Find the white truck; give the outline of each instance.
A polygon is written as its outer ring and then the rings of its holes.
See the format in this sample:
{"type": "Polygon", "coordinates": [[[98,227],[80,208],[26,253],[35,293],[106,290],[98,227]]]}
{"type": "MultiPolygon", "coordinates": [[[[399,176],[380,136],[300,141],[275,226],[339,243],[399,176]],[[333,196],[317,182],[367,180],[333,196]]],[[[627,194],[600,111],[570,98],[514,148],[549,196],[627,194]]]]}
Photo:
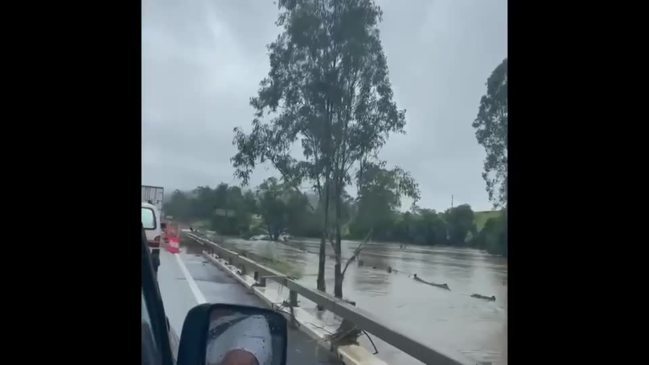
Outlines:
{"type": "Polygon", "coordinates": [[[157,270],[160,263],[159,258],[160,243],[163,239],[164,225],[162,221],[162,209],[164,194],[164,188],[160,187],[145,185],[141,185],[141,205],[142,223],[151,253],[152,261],[154,269],[157,275],[157,270]]]}
{"type": "Polygon", "coordinates": [[[162,187],[145,185],[141,185],[141,202],[152,204],[156,206],[158,210],[161,214],[161,216],[165,216],[162,214],[162,210],[164,195],[164,188],[162,187]]]}

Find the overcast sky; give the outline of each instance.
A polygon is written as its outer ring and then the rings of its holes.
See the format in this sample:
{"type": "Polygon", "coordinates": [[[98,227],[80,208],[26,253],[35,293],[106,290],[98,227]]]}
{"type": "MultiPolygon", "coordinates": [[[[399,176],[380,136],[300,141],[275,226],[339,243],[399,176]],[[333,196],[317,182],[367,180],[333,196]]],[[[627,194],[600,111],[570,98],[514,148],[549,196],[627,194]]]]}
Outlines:
{"type": "MultiPolygon", "coordinates": [[[[268,74],[269,62],[266,47],[280,32],[274,23],[279,12],[272,0],[142,0],[142,183],[163,186],[170,193],[172,189],[190,190],[200,185],[216,186],[220,182],[237,185],[229,159],[236,152],[232,142],[234,126],[240,126],[249,131],[253,113],[248,99],[256,94],[260,81],[268,74]]],[[[455,205],[468,203],[476,210],[491,209],[481,174],[485,151],[477,142],[471,124],[477,114],[480,97],[486,92],[485,82],[492,70],[507,56],[507,0],[378,0],[383,12],[383,22],[379,25],[397,107],[406,109],[406,134],[392,136],[379,155],[391,166],[395,164],[411,172],[420,186],[421,194],[420,206],[443,210],[449,207],[452,193],[455,205]]],[[[250,185],[257,186],[264,178],[276,174],[269,166],[255,171],[250,185]]]]}

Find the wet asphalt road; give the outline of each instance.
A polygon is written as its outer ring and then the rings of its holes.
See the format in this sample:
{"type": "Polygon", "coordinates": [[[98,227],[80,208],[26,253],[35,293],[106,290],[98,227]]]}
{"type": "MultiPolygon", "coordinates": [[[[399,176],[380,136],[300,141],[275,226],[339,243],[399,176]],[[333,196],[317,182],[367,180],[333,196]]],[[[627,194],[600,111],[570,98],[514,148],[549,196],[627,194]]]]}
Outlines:
{"type": "MultiPolygon", "coordinates": [[[[160,258],[161,262],[158,274],[159,285],[165,308],[171,326],[178,335],[180,335],[184,318],[189,310],[203,300],[212,303],[229,303],[264,307],[263,303],[252,294],[247,293],[243,286],[209,263],[200,255],[200,248],[183,246],[177,258],[162,248],[160,258]],[[183,265],[195,284],[194,289],[184,273],[183,265]]],[[[330,364],[339,364],[339,362],[325,350],[320,347],[307,335],[289,327],[288,336],[287,365],[330,364]]]]}

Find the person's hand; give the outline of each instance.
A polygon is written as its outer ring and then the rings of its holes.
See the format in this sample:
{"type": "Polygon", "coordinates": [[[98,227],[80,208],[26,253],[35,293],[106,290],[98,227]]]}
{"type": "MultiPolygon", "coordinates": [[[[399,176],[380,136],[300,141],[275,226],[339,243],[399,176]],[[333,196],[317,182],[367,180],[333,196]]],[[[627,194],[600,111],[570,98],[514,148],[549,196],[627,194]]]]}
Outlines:
{"type": "Polygon", "coordinates": [[[257,360],[253,354],[244,350],[233,350],[228,352],[224,358],[220,365],[259,365],[257,360]]]}

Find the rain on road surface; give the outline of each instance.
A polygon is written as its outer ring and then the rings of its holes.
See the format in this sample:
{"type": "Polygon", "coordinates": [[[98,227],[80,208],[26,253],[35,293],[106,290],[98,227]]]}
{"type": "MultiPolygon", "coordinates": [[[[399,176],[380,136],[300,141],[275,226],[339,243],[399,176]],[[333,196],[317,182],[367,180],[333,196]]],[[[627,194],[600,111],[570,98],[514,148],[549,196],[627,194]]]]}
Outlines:
{"type": "MultiPolygon", "coordinates": [[[[180,254],[176,255],[171,254],[161,248],[160,259],[161,263],[159,267],[158,280],[165,310],[171,326],[178,336],[180,335],[185,316],[191,308],[204,301],[212,303],[227,303],[265,307],[263,303],[255,296],[247,293],[244,287],[211,264],[207,263],[200,254],[200,248],[191,249],[191,247],[183,246],[180,254]],[[185,268],[190,280],[184,273],[185,268]]],[[[338,364],[326,351],[322,349],[307,335],[289,327],[288,336],[287,365],[320,364],[338,364]]]]}
{"type": "MultiPolygon", "coordinates": [[[[355,301],[357,306],[372,313],[389,325],[433,348],[455,356],[461,361],[473,364],[477,362],[490,362],[495,365],[507,365],[507,259],[471,249],[406,245],[403,249],[399,243],[370,243],[358,258],[364,262],[361,267],[357,261],[351,264],[345,276],[343,288],[345,298],[355,301]],[[448,284],[450,291],[415,281],[411,276],[415,273],[423,279],[431,282],[448,284]],[[494,302],[470,297],[474,293],[497,297],[494,302]],[[387,270],[388,266],[394,269],[390,274],[387,270]]],[[[318,263],[319,241],[313,239],[297,240],[285,243],[226,238],[223,245],[241,251],[247,251],[250,257],[265,263],[281,271],[290,271],[305,286],[315,288],[318,263]]],[[[377,356],[390,364],[420,364],[422,363],[372,335],[379,352],[377,356]]],[[[327,243],[326,287],[330,294],[333,290],[333,252],[327,243]]],[[[350,257],[358,242],[352,241],[342,241],[343,258],[350,257]]],[[[364,336],[358,340],[372,352],[372,347],[364,336]]]]}

